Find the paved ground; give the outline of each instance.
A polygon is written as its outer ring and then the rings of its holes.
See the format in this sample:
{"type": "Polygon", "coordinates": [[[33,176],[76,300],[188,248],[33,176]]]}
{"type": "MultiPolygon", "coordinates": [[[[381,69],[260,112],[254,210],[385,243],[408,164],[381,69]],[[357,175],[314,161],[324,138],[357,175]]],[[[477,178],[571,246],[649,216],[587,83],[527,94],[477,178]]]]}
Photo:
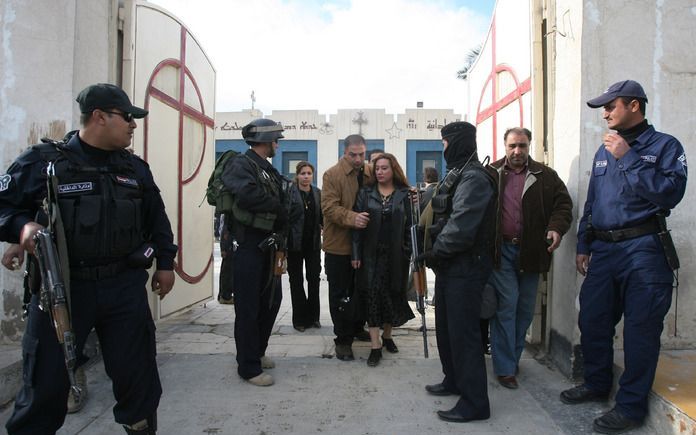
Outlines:
{"type": "MultiPolygon", "coordinates": [[[[444,423],[437,418],[435,410],[452,408],[457,398],[429,396],[423,389],[424,385],[440,381],[442,377],[433,330],[430,339],[430,359],[424,359],[418,317],[397,330],[393,334],[401,352],[394,355],[387,353],[379,366],[372,368],[365,366],[370,344],[360,342],[353,346],[357,361],[343,362],[333,358],[333,337],[327,302],[327,283],[322,279],[322,328],[299,333],[292,328],[290,297],[286,278],[284,282],[283,304],[271,339],[268,353],[277,362],[277,368],[270,370],[277,382],[273,387],[259,388],[242,381],[237,375],[233,332],[234,308],[209,302],[158,323],[158,357],[164,392],[159,410],[160,434],[228,434],[232,435],[311,434],[373,435],[378,434],[591,434],[591,421],[610,407],[606,404],[567,406],[558,401],[558,393],[571,385],[560,373],[534,358],[531,351],[526,352],[520,365],[520,389],[513,391],[501,387],[491,374],[490,357],[487,361],[492,415],[490,420],[462,424],[444,423]]],[[[111,409],[114,404],[109,381],[99,361],[88,368],[90,401],[80,413],[68,416],[60,435],[101,435],[124,433],[113,421],[111,409]]],[[[0,422],[4,425],[11,412],[11,406],[0,412],[0,422]]],[[[651,434],[657,431],[647,426],[635,434],[651,434]]],[[[429,308],[427,318],[429,325],[434,325],[433,309],[429,308]]]]}

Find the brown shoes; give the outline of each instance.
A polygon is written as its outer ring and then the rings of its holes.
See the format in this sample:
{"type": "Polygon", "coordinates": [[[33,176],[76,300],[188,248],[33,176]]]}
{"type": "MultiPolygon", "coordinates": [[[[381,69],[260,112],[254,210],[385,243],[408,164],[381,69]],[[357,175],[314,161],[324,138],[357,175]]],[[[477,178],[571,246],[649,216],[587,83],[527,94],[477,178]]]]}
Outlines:
{"type": "Polygon", "coordinates": [[[497,378],[499,383],[504,387],[510,389],[516,389],[518,388],[518,384],[515,376],[498,376],[497,378]]]}

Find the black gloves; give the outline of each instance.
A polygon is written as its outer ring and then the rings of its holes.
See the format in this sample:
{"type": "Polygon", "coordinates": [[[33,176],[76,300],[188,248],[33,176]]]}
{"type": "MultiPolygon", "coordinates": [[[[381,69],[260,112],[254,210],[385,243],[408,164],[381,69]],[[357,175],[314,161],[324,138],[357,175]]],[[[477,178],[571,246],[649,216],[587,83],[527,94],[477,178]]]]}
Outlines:
{"type": "Polygon", "coordinates": [[[418,263],[424,262],[426,266],[432,269],[436,268],[439,262],[438,258],[437,258],[432,250],[427,250],[417,256],[415,260],[418,263]]]}
{"type": "Polygon", "coordinates": [[[446,225],[447,221],[446,219],[441,218],[436,222],[434,223],[428,228],[431,240],[434,242],[437,237],[446,225]]]}

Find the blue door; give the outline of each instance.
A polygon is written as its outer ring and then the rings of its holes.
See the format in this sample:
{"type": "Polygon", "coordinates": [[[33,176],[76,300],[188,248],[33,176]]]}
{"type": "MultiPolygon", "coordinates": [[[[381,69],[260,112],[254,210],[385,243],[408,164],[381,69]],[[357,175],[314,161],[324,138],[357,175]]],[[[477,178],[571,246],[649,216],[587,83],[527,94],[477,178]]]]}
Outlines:
{"type": "Polygon", "coordinates": [[[415,186],[419,186],[423,181],[423,170],[427,167],[434,167],[437,171],[441,180],[445,167],[443,152],[443,145],[441,140],[407,140],[407,176],[410,183],[415,186]]]}
{"type": "Polygon", "coordinates": [[[302,160],[310,162],[315,167],[314,184],[316,184],[317,152],[317,140],[289,140],[281,139],[279,143],[279,147],[275,156],[272,161],[275,168],[283,175],[291,180],[294,179],[297,163],[302,160]]]}

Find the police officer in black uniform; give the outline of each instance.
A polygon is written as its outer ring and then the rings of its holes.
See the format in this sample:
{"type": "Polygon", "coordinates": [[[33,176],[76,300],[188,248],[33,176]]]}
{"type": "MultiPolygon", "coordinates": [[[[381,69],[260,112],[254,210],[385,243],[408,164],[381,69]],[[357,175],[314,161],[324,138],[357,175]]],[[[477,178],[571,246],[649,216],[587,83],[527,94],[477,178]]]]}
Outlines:
{"type": "Polygon", "coordinates": [[[433,240],[432,250],[425,250],[426,265],[432,266],[436,274],[435,295],[436,336],[444,377],[442,383],[425,386],[428,393],[439,396],[459,395],[460,399],[451,410],[437,412],[441,419],[452,422],[463,422],[488,419],[490,415],[485,364],[482,348],[479,322],[483,289],[492,270],[491,250],[493,239],[495,189],[493,180],[486,172],[477,157],[476,128],[467,122],[457,122],[446,125],[441,131],[448,173],[439,184],[431,202],[432,212],[432,226],[426,228],[433,240]]]}
{"type": "Polygon", "coordinates": [[[258,119],[243,127],[242,136],[251,147],[246,153],[233,157],[226,163],[222,176],[224,185],[234,197],[232,214],[225,218],[235,242],[233,254],[233,280],[235,284],[235,320],[234,333],[237,353],[238,373],[242,378],[256,386],[268,386],[273,384],[273,377],[262,370],[273,368],[275,364],[265,353],[272,328],[279,310],[282,296],[280,277],[273,277],[275,252],[285,251],[285,239],[287,232],[287,207],[284,190],[287,186],[285,180],[267,159],[274,157],[283,130],[282,126],[269,119],[258,119]]]}
{"type": "MultiPolygon", "coordinates": [[[[76,337],[76,354],[80,356],[88,333],[94,327],[100,342],[105,368],[112,381],[116,404],[113,409],[115,419],[130,434],[154,434],[156,430],[156,412],[162,391],[156,363],[155,328],[147,301],[148,254],[154,250],[157,263],[152,279],[152,288],[162,298],[170,291],[174,283],[173,262],[177,250],[161,196],[147,163],[128,151],[136,124],[134,118],[143,118],[148,112],[132,105],[125,92],[116,85],[96,84],[86,88],[77,97],[81,112],[81,128],[67,143],[43,144],[32,147],[21,155],[0,178],[6,181],[0,187],[0,240],[19,244],[32,255],[35,249],[34,236],[43,226],[34,219],[47,193],[46,172],[48,161],[53,162],[57,179],[57,203],[65,226],[70,280],[72,326],[76,337]]],[[[39,308],[39,295],[34,294],[28,307],[28,320],[23,340],[24,384],[16,399],[14,412],[6,426],[9,434],[54,434],[64,423],[69,383],[62,352],[48,314],[39,308]]]]}

